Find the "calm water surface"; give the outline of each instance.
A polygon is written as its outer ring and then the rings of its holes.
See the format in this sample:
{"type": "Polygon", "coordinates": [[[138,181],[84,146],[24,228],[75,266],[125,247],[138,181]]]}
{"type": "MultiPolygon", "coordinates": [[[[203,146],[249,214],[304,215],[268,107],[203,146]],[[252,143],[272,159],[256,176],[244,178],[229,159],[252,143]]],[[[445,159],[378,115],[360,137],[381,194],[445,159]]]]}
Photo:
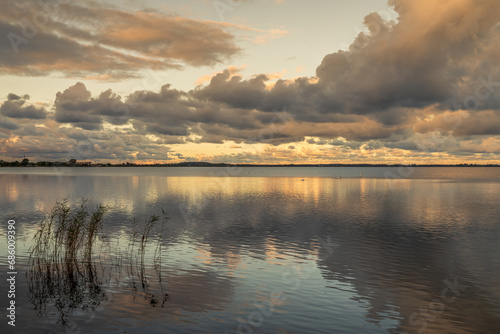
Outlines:
{"type": "Polygon", "coordinates": [[[89,168],[63,169],[40,168],[0,168],[1,257],[2,277],[0,284],[2,309],[7,308],[6,253],[7,220],[15,219],[17,229],[17,257],[16,329],[7,326],[5,314],[0,325],[0,332],[23,333],[500,333],[500,168],[417,168],[413,170],[393,168],[89,168]],[[87,198],[90,209],[100,202],[110,207],[104,222],[104,232],[110,240],[94,258],[99,268],[100,295],[82,294],[94,306],[83,309],[80,304],[64,309],[66,324],[62,323],[57,301],[60,295],[45,300],[43,309],[35,309],[25,272],[33,236],[55,202],[65,199],[74,206],[83,198],[87,198]],[[153,263],[153,248],[147,251],[144,278],[137,284],[121,255],[127,247],[126,234],[131,230],[133,219],[141,221],[152,215],[161,215],[163,209],[169,217],[161,244],[161,267],[153,263]],[[160,300],[167,293],[169,300],[160,300]]]}

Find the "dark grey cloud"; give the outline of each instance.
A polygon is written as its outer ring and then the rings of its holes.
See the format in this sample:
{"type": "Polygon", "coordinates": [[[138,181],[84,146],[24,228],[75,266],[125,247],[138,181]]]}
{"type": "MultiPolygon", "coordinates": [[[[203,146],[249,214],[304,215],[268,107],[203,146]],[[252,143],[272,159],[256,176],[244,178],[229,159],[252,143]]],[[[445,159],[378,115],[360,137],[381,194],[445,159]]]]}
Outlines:
{"type": "Polygon", "coordinates": [[[99,104],[96,100],[92,100],[90,91],[86,89],[85,85],[80,82],[70,87],[63,92],[58,92],[54,103],[55,111],[55,120],[60,123],[70,123],[78,127],[89,130],[95,130],[100,129],[103,121],[103,117],[97,113],[95,109],[99,104]]]}
{"type": "Polygon", "coordinates": [[[200,99],[207,99],[212,101],[225,103],[235,108],[252,109],[262,107],[262,103],[265,97],[265,83],[268,79],[268,77],[264,75],[260,75],[254,78],[248,80],[244,80],[239,76],[232,76],[228,69],[212,77],[209,85],[201,89],[195,90],[192,95],[200,99]]]}
{"type": "Polygon", "coordinates": [[[8,100],[13,101],[22,100],[20,99],[28,100],[30,99],[29,95],[20,96],[13,93],[9,93],[7,97],[8,100]]]}
{"type": "Polygon", "coordinates": [[[195,141],[221,142],[225,140],[274,142],[280,138],[285,141],[291,139],[289,135],[276,130],[291,118],[285,111],[272,113],[256,110],[251,110],[233,107],[228,107],[225,103],[216,101],[208,101],[198,97],[196,93],[179,91],[171,88],[169,84],[163,86],[159,92],[145,91],[137,91],[123,99],[109,90],[93,98],[83,83],[78,83],[62,92],[57,93],[54,104],[55,110],[55,120],[60,123],[66,123],[87,130],[100,130],[105,121],[115,125],[131,124],[137,133],[144,134],[156,134],[168,137],[168,142],[184,142],[195,139],[187,138],[191,135],[202,136],[195,141]]]}
{"type": "Polygon", "coordinates": [[[41,107],[37,107],[33,105],[28,105],[27,102],[29,99],[29,95],[19,96],[15,94],[10,93],[7,100],[3,102],[0,108],[0,114],[12,118],[39,119],[44,119],[48,116],[45,108],[41,107]]]}
{"type": "Polygon", "coordinates": [[[16,135],[24,137],[25,136],[38,136],[40,137],[45,136],[45,133],[41,128],[37,127],[33,124],[27,124],[22,128],[15,132],[16,135]]]}
{"type": "Polygon", "coordinates": [[[500,51],[498,45],[494,45],[500,35],[498,30],[494,28],[499,21],[500,10],[496,1],[490,0],[480,0],[464,3],[451,1],[444,3],[429,0],[414,2],[406,0],[390,1],[399,15],[399,22],[385,22],[376,12],[365,17],[364,24],[373,31],[360,34],[348,51],[327,55],[317,70],[320,85],[325,93],[326,103],[331,103],[334,107],[340,104],[344,112],[363,114],[378,112],[394,108],[421,108],[435,104],[442,104],[449,108],[455,103],[463,102],[470,94],[474,94],[482,76],[486,77],[498,62],[485,53],[486,49],[500,51]]]}
{"type": "Polygon", "coordinates": [[[422,133],[427,133],[437,131],[451,134],[455,136],[496,135],[500,134],[500,110],[490,110],[468,111],[461,110],[459,111],[442,113],[437,115],[430,120],[422,121],[417,122],[414,127],[415,132],[422,133]]]}
{"type": "Polygon", "coordinates": [[[0,117],[0,128],[8,130],[15,130],[19,128],[19,125],[15,122],[9,119],[4,117],[0,117]]]}

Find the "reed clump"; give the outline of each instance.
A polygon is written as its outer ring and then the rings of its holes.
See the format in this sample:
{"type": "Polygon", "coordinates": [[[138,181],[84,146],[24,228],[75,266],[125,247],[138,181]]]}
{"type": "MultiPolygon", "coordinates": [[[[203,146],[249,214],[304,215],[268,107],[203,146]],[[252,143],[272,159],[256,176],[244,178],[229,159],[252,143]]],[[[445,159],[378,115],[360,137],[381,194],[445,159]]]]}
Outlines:
{"type": "Polygon", "coordinates": [[[34,235],[34,244],[30,250],[30,254],[50,259],[56,262],[74,263],[80,261],[91,262],[92,250],[99,232],[102,228],[103,218],[107,208],[99,204],[94,212],[89,213],[86,206],[86,200],[83,200],[78,209],[74,212],[66,201],[56,203],[49,216],[41,225],[41,229],[34,235]]]}
{"type": "MultiPolygon", "coordinates": [[[[29,297],[41,316],[45,315],[47,306],[55,307],[59,316],[59,320],[63,325],[67,324],[67,318],[75,309],[92,312],[107,298],[106,287],[113,277],[119,277],[123,261],[130,263],[129,275],[132,285],[136,285],[139,281],[144,295],[151,299],[150,304],[155,307],[163,298],[162,307],[169,295],[164,293],[161,276],[161,242],[164,224],[168,218],[163,219],[160,235],[156,236],[156,247],[153,260],[155,269],[158,276],[159,288],[157,293],[152,293],[149,286],[145,260],[149,241],[152,237],[152,230],[161,217],[153,216],[138,229],[132,231],[129,244],[125,253],[119,251],[114,253],[114,259],[110,259],[108,253],[106,265],[99,255],[106,249],[110,249],[110,239],[102,232],[105,213],[109,210],[106,206],[98,205],[92,212],[88,209],[86,199],[78,207],[73,208],[65,201],[57,202],[34,237],[33,244],[29,251],[30,255],[27,274],[29,297]]],[[[120,248],[118,239],[114,244],[115,250],[120,248]]]]}
{"type": "Polygon", "coordinates": [[[41,315],[45,311],[47,304],[53,303],[59,313],[61,323],[66,324],[66,316],[76,309],[91,311],[105,299],[105,293],[103,287],[103,276],[98,274],[98,270],[92,259],[93,253],[93,248],[100,231],[102,230],[103,218],[107,208],[99,204],[93,212],[89,212],[86,206],[87,201],[83,199],[81,205],[73,211],[66,201],[56,203],[46,220],[42,222],[40,230],[35,234],[33,245],[30,249],[30,255],[27,274],[30,300],[41,315]]]}
{"type": "Polygon", "coordinates": [[[156,236],[155,248],[153,256],[153,260],[156,277],[157,287],[154,289],[150,286],[149,281],[150,276],[147,275],[145,260],[146,251],[151,239],[151,231],[161,219],[159,216],[152,215],[148,219],[141,223],[135,220],[133,224],[133,230],[130,237],[128,248],[129,258],[128,275],[132,288],[137,292],[139,284],[145,297],[153,307],[159,306],[163,307],[165,303],[169,299],[169,295],[164,293],[163,281],[161,271],[162,238],[165,224],[168,219],[162,209],[164,219],[161,221],[160,231],[156,236]]]}

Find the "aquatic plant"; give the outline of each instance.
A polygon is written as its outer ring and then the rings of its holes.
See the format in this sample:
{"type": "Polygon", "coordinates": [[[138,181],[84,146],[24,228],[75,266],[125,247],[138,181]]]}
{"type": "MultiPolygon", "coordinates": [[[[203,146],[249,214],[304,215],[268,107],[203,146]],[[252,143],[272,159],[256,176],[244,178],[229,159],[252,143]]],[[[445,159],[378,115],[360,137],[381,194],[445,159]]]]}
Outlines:
{"type": "Polygon", "coordinates": [[[88,211],[86,199],[82,201],[78,208],[71,208],[67,201],[57,202],[41,225],[33,239],[33,244],[30,249],[27,276],[29,298],[41,316],[45,315],[48,305],[55,307],[59,315],[59,321],[63,324],[67,324],[67,317],[75,310],[93,312],[107,297],[106,287],[114,276],[119,278],[124,260],[130,264],[129,275],[132,285],[136,285],[136,279],[141,282],[142,292],[152,306],[156,306],[162,298],[162,307],[168,299],[168,295],[163,292],[161,273],[161,242],[164,225],[168,218],[163,219],[160,233],[157,237],[156,247],[153,260],[159,283],[159,291],[155,294],[151,293],[146,272],[145,255],[153,228],[161,217],[151,216],[138,230],[134,227],[126,251],[122,252],[119,247],[119,239],[115,242],[102,233],[103,221],[108,208],[98,204],[94,211],[88,211]],[[115,252],[111,258],[105,250],[111,250],[112,241],[115,252]],[[101,259],[99,255],[105,253],[106,260],[101,259]],[[137,243],[137,254],[134,251],[137,243]]]}
{"type": "Polygon", "coordinates": [[[138,282],[139,282],[145,297],[149,301],[152,306],[157,306],[161,300],[161,308],[170,297],[163,292],[163,284],[161,272],[161,242],[165,224],[168,219],[165,215],[164,211],[162,210],[164,218],[162,222],[160,231],[157,237],[156,246],[153,257],[153,261],[157,277],[156,281],[159,286],[155,295],[150,287],[146,273],[145,256],[148,243],[152,230],[158,221],[160,221],[160,217],[152,215],[141,224],[134,220],[133,229],[129,243],[129,277],[133,288],[137,291],[138,282]],[[137,242],[137,253],[135,253],[135,246],[137,242]]]}

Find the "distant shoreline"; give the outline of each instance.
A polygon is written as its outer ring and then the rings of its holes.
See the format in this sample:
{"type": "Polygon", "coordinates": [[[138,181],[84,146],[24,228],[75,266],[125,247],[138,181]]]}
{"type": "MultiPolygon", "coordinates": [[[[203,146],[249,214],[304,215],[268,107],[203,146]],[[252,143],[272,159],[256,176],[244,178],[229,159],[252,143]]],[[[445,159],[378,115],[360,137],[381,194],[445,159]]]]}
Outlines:
{"type": "Polygon", "coordinates": [[[6,163],[9,165],[2,165],[0,167],[29,168],[57,167],[80,168],[111,167],[500,167],[500,164],[241,164],[219,163],[195,162],[189,162],[170,164],[136,164],[132,163],[112,164],[102,164],[100,163],[88,165],[70,165],[66,163],[54,162],[44,162],[44,165],[31,164],[27,165],[11,165],[12,163],[6,163]]]}

